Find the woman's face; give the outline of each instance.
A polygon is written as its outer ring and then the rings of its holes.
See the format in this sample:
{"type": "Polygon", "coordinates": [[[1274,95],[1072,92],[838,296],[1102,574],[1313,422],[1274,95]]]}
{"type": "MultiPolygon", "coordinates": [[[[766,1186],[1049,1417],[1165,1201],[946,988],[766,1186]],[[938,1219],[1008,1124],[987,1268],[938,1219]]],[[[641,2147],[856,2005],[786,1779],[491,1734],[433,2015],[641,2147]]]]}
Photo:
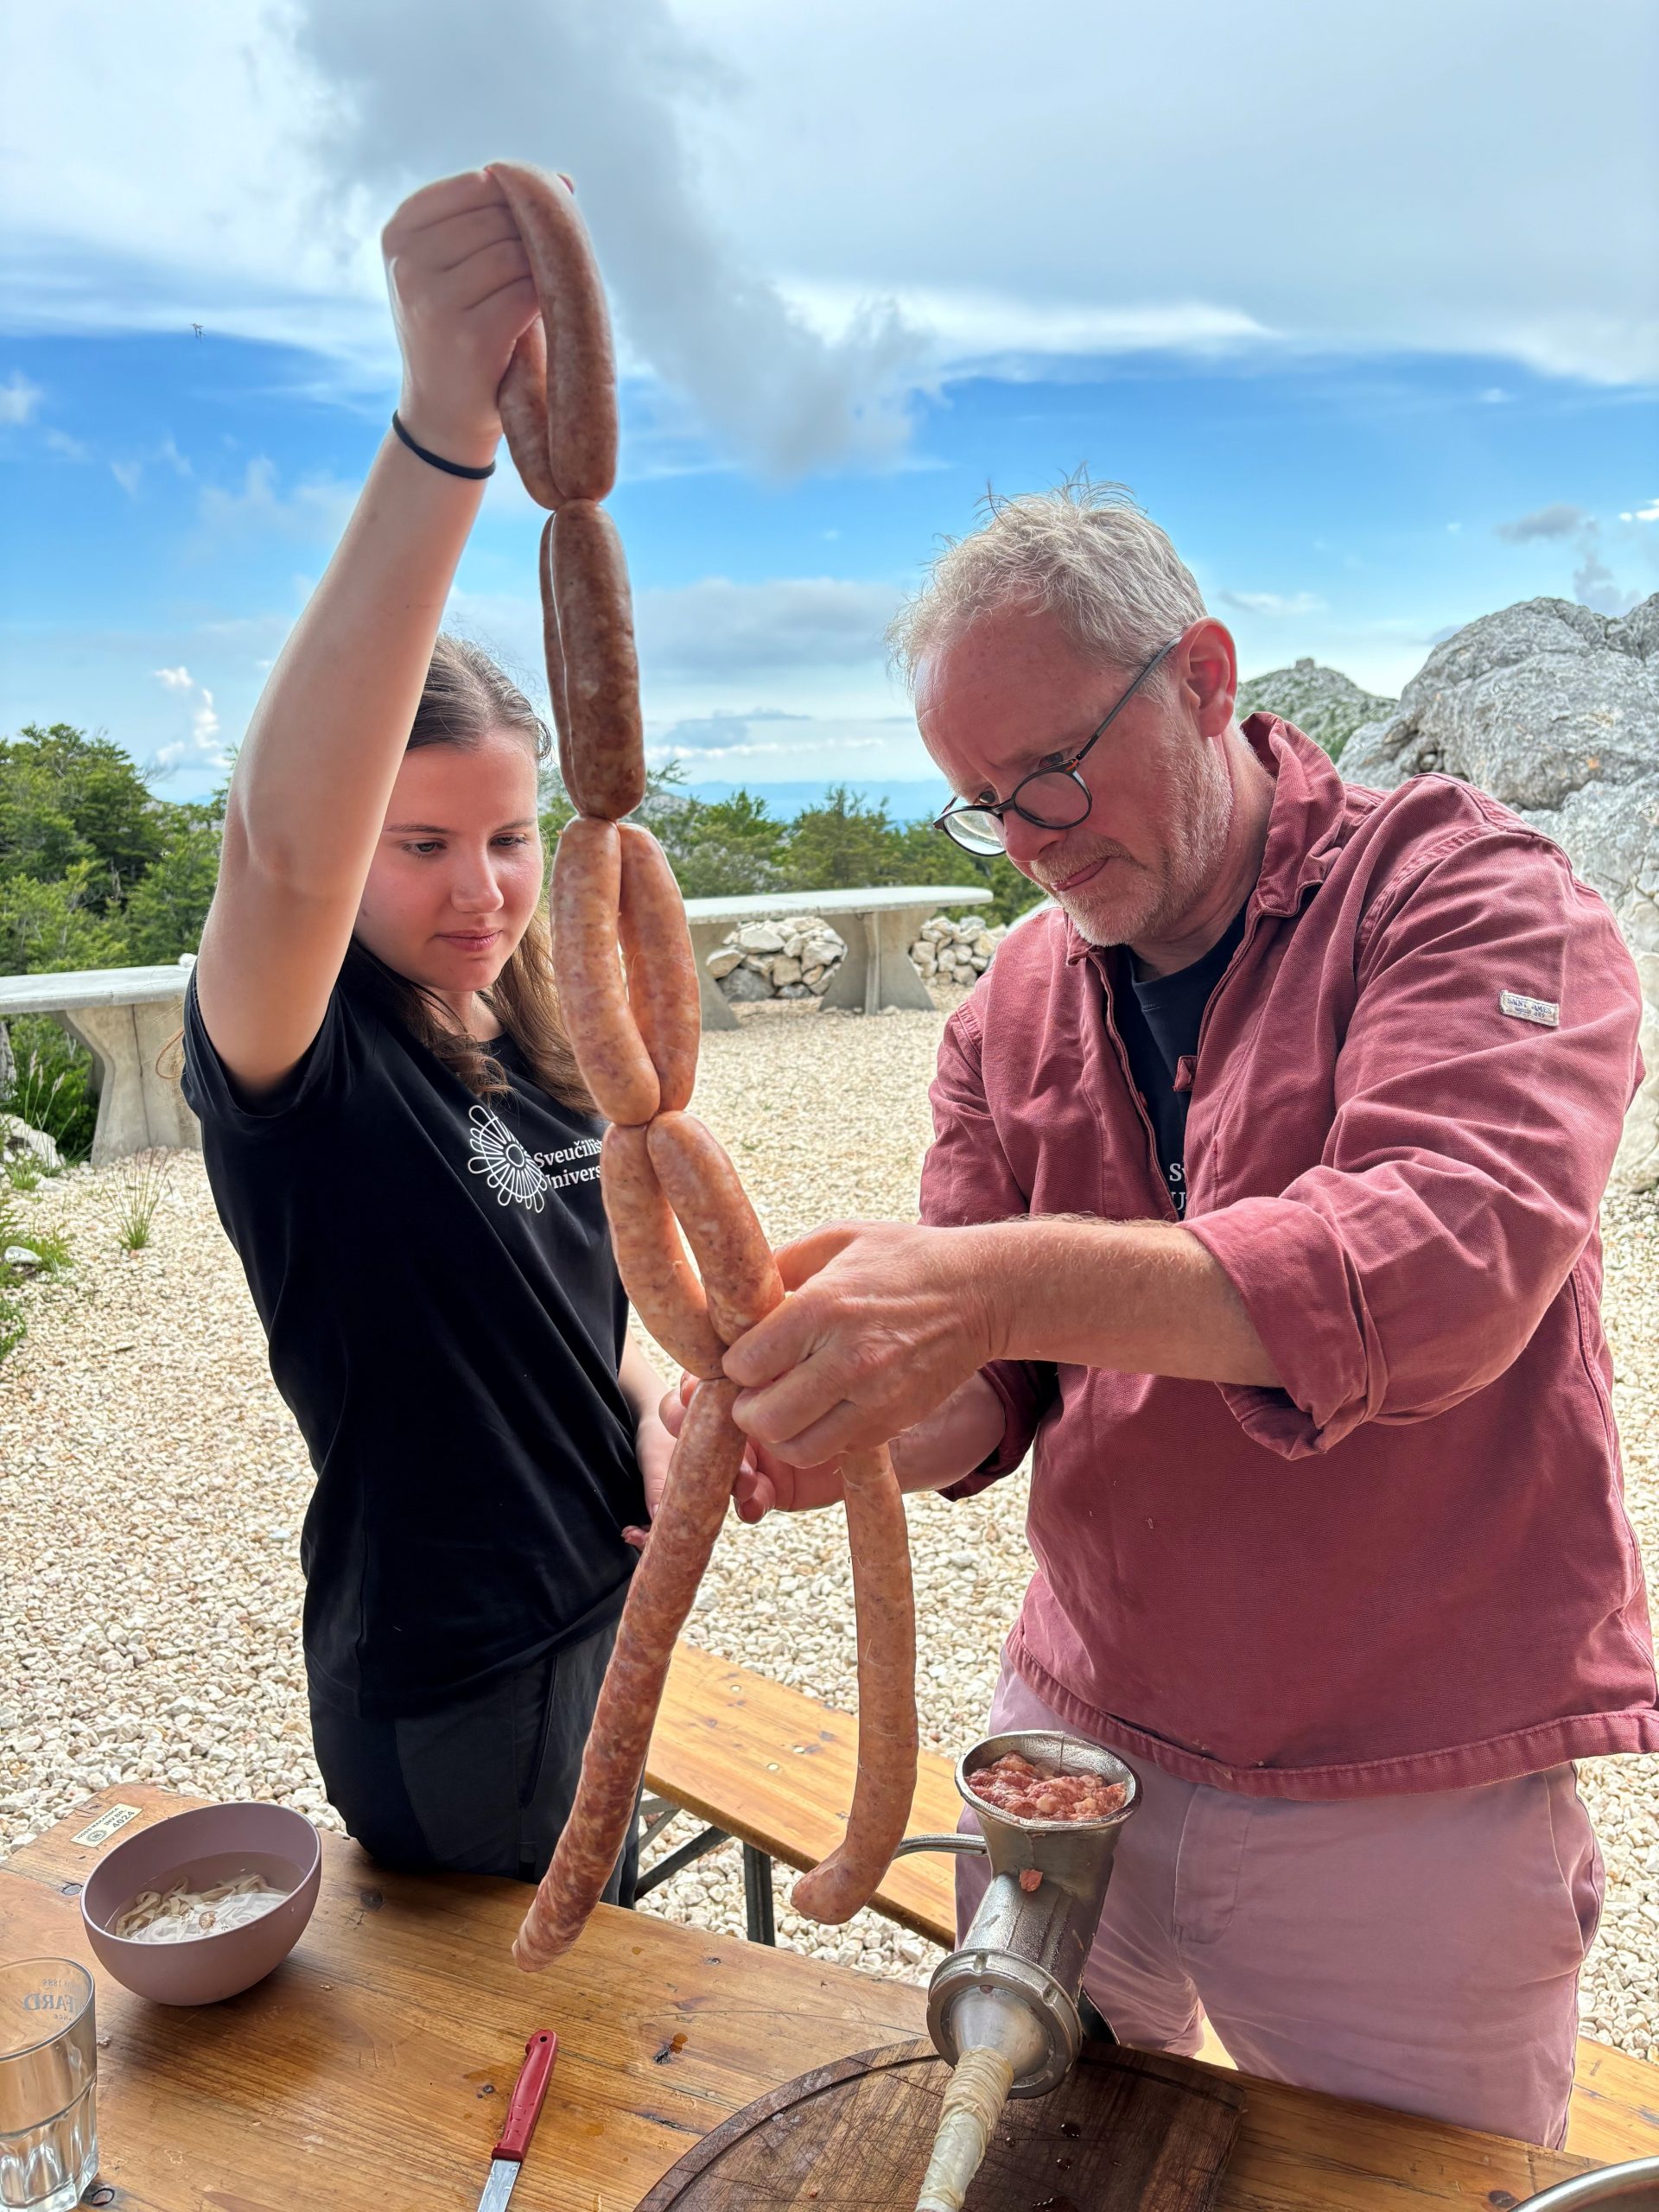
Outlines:
{"type": "Polygon", "coordinates": [[[537,766],[528,745],[504,730],[493,730],[476,746],[430,745],[406,753],[398,772],[359,909],[355,935],[369,950],[402,976],[450,998],[489,988],[518,945],[542,894],[544,858],[537,819],[537,766]]]}

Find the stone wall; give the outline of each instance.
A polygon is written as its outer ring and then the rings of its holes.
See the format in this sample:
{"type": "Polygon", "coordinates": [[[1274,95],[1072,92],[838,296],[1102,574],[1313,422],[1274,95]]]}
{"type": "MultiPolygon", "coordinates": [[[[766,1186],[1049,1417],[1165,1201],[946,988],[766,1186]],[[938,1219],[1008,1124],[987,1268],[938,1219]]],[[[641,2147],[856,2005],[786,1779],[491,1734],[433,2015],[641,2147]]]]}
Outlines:
{"type": "MultiPolygon", "coordinates": [[[[797,999],[820,996],[847,952],[844,940],[825,919],[810,916],[785,917],[779,919],[747,923],[731,931],[722,944],[707,957],[706,967],[728,1000],[741,1002],[773,998],[797,999]]],[[[983,973],[1005,931],[1001,926],[989,927],[973,915],[954,920],[943,915],[929,920],[909,950],[918,972],[928,982],[969,986],[983,973]]]]}

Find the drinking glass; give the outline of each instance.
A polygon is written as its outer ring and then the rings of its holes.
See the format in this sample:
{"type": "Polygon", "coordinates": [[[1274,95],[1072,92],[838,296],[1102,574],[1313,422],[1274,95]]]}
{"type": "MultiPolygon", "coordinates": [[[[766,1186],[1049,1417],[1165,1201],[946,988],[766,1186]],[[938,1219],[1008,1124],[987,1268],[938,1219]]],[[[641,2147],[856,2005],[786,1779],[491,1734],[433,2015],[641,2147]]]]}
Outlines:
{"type": "Polygon", "coordinates": [[[0,2206],[6,2212],[71,2212],[97,2170],[95,2010],[92,1977],[79,1964],[61,1959],[30,1959],[0,1964],[0,2206]]]}

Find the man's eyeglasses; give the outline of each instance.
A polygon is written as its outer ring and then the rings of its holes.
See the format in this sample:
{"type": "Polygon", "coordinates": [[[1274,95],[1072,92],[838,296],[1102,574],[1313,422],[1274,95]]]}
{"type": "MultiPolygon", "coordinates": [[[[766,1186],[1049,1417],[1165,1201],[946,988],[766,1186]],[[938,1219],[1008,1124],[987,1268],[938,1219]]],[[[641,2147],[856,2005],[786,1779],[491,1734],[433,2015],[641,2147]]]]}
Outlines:
{"type": "Polygon", "coordinates": [[[938,817],[934,824],[967,851],[983,856],[1006,850],[1005,816],[1011,810],[1037,827],[1057,830],[1078,826],[1090,813],[1094,797],[1077,772],[1081,763],[1136,691],[1181,641],[1179,638],[1167,643],[1143,666],[1086,742],[1069,759],[1054,761],[1022,779],[1007,799],[991,802],[957,802],[938,817]]]}

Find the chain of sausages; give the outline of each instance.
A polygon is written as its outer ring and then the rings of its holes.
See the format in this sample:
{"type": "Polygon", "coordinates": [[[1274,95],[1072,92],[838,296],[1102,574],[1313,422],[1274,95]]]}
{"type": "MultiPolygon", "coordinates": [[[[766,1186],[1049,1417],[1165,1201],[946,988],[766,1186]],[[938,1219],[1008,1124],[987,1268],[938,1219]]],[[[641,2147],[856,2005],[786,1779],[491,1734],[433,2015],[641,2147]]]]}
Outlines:
{"type": "MultiPolygon", "coordinates": [[[[608,1128],[601,1150],[601,1185],[623,1286],[645,1327],[696,1382],[644,1555],[634,1573],[588,1738],[574,1808],[513,1947],[520,1967],[537,1972],[575,1942],[625,1847],[672,1651],[711,1554],[740,1467],[746,1440],[731,1416],[737,1388],[722,1378],[723,1351],[781,1301],[784,1287],[764,1232],[728,1154],[690,1112],[700,1034],[700,989],[683,905],[664,854],[647,830],[623,820],[644,798],[645,773],[629,583],[620,534],[601,505],[616,479],[616,377],[604,293],[585,227],[564,183],[534,169],[500,162],[489,167],[507,200],[530,260],[542,311],[518,341],[499,396],[505,435],[526,490],[550,512],[540,544],[544,641],[563,779],[578,813],[560,836],[550,889],[552,946],[562,1011],[575,1059],[608,1128]]],[[[861,1724],[857,1783],[842,1846],[797,1885],[795,1903],[813,1917],[840,1923],[868,1901],[903,1834],[913,1794],[917,1757],[913,1608],[903,1503],[887,1452],[849,1454],[843,1464],[857,1624],[861,1724]]]]}

